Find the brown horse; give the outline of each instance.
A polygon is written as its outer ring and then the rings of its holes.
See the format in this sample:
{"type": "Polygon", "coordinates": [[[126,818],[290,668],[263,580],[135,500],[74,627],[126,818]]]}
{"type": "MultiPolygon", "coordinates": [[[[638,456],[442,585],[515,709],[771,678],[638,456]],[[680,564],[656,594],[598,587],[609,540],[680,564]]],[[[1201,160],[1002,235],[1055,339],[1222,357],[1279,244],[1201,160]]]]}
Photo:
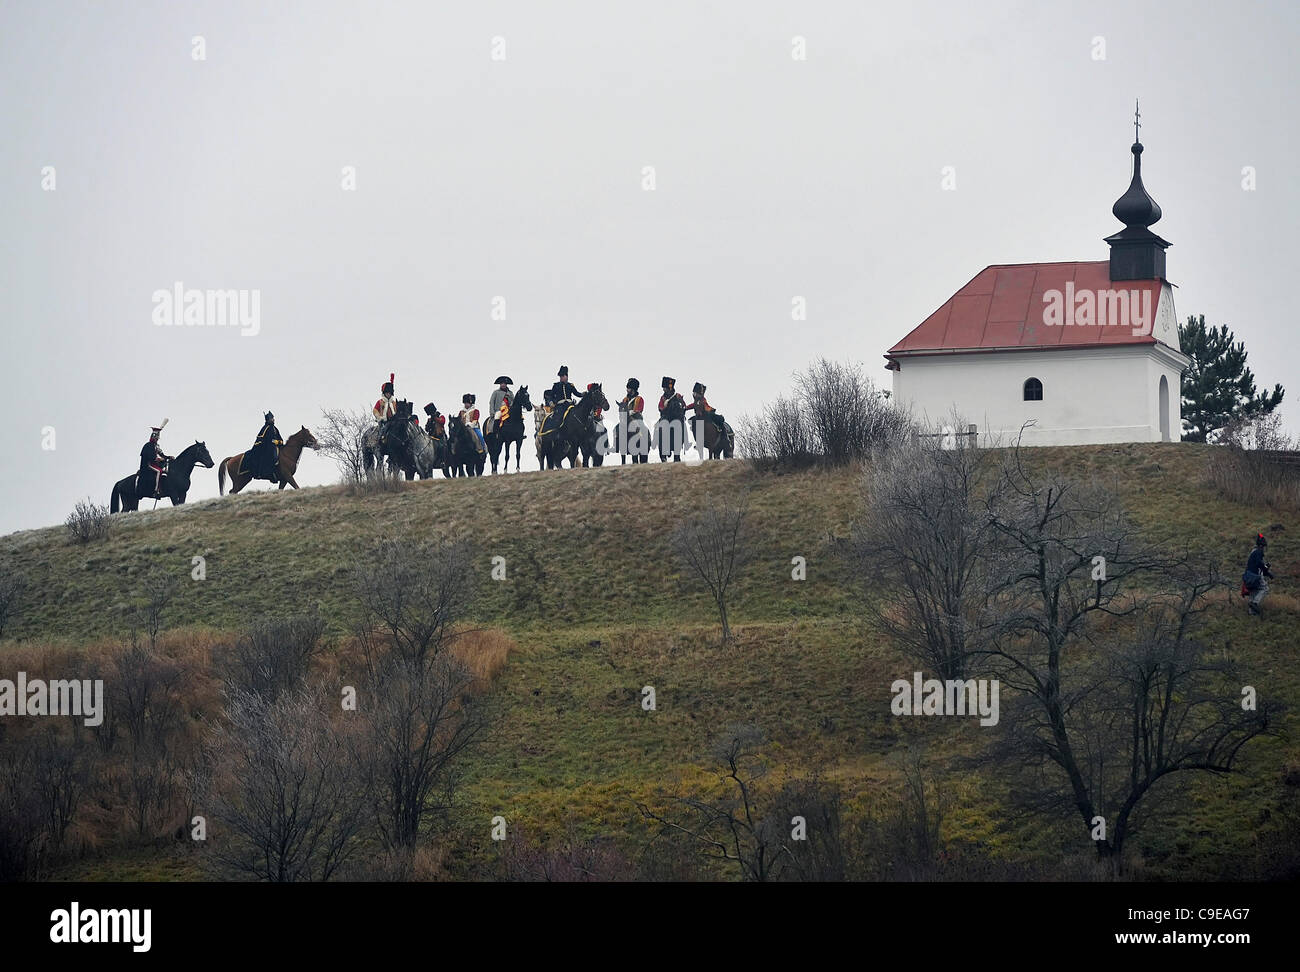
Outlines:
{"type": "MultiPolygon", "coordinates": [[[[278,466],[280,479],[279,489],[283,490],[287,484],[296,489],[300,488],[293,477],[303,448],[318,448],[316,437],[304,427],[289,437],[279,451],[278,466]]],[[[236,494],[253,479],[252,473],[239,471],[245,454],[241,453],[224,459],[218,468],[219,494],[224,495],[225,480],[228,473],[231,481],[231,495],[236,494]]]]}

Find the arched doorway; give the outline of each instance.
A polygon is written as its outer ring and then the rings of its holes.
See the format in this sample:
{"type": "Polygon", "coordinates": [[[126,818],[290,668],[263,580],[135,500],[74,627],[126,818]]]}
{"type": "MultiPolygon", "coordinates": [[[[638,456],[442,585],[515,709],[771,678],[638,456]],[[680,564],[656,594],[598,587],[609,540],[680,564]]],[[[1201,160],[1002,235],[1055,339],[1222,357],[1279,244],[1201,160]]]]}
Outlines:
{"type": "Polygon", "coordinates": [[[1166,442],[1171,441],[1170,422],[1169,386],[1166,375],[1162,375],[1159,384],[1159,416],[1161,441],[1166,442]]]}

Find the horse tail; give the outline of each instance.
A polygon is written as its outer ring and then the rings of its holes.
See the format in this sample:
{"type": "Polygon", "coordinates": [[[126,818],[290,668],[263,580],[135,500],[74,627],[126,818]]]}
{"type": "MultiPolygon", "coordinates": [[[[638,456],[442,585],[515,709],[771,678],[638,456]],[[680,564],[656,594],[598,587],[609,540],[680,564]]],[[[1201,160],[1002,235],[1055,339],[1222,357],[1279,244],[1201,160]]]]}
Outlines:
{"type": "Polygon", "coordinates": [[[226,470],[226,465],[229,459],[224,459],[219,465],[218,477],[219,485],[219,495],[224,495],[224,490],[226,470]]]}
{"type": "Polygon", "coordinates": [[[119,485],[115,483],[111,493],[110,506],[110,513],[119,513],[119,502],[120,500],[119,485]]]}

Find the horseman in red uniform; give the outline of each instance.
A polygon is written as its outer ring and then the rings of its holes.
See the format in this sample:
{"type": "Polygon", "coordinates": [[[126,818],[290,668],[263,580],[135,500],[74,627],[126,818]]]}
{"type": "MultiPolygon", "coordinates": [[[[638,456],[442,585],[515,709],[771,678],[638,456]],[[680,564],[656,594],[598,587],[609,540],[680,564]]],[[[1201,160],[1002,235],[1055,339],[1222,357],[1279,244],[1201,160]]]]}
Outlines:
{"type": "Polygon", "coordinates": [[[705,399],[706,386],[696,381],[693,387],[693,402],[684,406],[687,411],[694,410],[697,418],[703,418],[712,422],[721,432],[725,430],[723,418],[705,399]]]}
{"type": "Polygon", "coordinates": [[[372,415],[376,421],[384,421],[396,415],[396,407],[394,387],[395,374],[390,372],[390,379],[381,386],[381,397],[375,404],[372,410],[372,415]]]}
{"type": "Polygon", "coordinates": [[[479,425],[480,417],[480,412],[476,405],[476,396],[472,393],[467,393],[462,396],[463,407],[459,415],[462,422],[470,431],[474,441],[476,450],[480,453],[486,453],[486,445],[479,425]]]}
{"type": "Polygon", "coordinates": [[[160,427],[151,427],[151,435],[149,440],[142,448],[140,454],[140,465],[136,492],[138,497],[160,498],[161,493],[161,479],[167,464],[172,458],[164,453],[159,444],[161,431],[169,423],[166,417],[160,427]]]}
{"type": "Polygon", "coordinates": [[[426,431],[430,438],[436,440],[441,440],[445,438],[446,430],[445,431],[446,420],[445,416],[438,412],[434,403],[430,402],[423,408],[427,418],[425,424],[426,431]]]}

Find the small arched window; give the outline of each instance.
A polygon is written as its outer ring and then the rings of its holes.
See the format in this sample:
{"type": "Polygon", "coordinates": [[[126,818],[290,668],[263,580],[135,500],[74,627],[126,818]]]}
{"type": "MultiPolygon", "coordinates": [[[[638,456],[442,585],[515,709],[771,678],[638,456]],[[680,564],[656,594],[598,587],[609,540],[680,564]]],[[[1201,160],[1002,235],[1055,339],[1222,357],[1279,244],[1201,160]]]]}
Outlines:
{"type": "Polygon", "coordinates": [[[1024,382],[1023,391],[1023,397],[1025,401],[1043,401],[1043,389],[1042,382],[1034,377],[1030,377],[1024,382]]]}

